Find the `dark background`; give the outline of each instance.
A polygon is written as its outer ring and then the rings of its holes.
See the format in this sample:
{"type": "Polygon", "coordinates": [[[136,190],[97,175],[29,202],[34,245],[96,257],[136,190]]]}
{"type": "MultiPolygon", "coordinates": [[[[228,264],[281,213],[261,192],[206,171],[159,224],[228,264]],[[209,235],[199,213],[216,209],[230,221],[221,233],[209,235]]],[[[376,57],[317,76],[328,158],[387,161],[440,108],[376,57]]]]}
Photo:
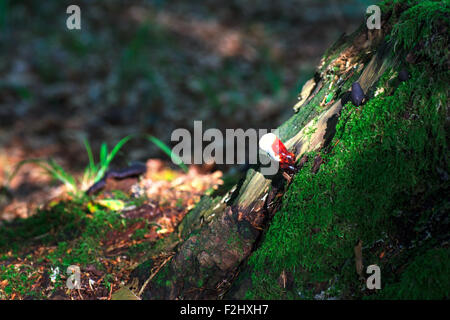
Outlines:
{"type": "MultiPolygon", "coordinates": [[[[78,172],[88,163],[82,140],[88,137],[97,155],[99,146],[104,140],[111,146],[128,134],[149,133],[170,144],[171,132],[177,128],[192,128],[194,120],[203,120],[203,128],[275,128],[290,116],[301,86],[311,77],[325,50],[344,32],[352,32],[363,21],[366,8],[373,2],[360,0],[306,0],[276,1],[267,0],[139,1],[22,1],[0,0],[0,186],[18,161],[29,158],[54,158],[72,173],[78,172]],[[66,9],[72,3],[81,7],[81,30],[67,30],[66,25],[66,9]]],[[[115,162],[120,165],[130,161],[144,161],[150,157],[163,156],[162,152],[149,142],[142,139],[128,143],[115,162]]],[[[40,176],[29,168],[25,176],[18,175],[11,187],[18,187],[24,182],[40,181],[40,176]]]]}

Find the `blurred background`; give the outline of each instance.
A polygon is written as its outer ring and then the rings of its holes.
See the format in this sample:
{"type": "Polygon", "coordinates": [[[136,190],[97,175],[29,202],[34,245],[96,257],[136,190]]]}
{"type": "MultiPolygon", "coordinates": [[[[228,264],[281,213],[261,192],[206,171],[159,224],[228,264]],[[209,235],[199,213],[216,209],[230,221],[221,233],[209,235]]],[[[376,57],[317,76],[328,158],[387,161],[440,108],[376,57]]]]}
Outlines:
{"type": "MultiPolygon", "coordinates": [[[[353,32],[363,21],[366,8],[375,1],[359,0],[222,0],[185,1],[177,0],[117,1],[40,1],[0,0],[0,186],[18,162],[28,158],[53,158],[73,174],[83,168],[88,160],[83,144],[84,137],[90,140],[96,155],[102,141],[112,145],[128,134],[149,133],[169,144],[172,131],[177,128],[192,129],[194,120],[203,120],[203,128],[275,128],[291,115],[298,93],[305,81],[309,79],[324,52],[343,33],[353,32]],[[81,30],[67,30],[66,25],[66,9],[71,3],[81,7],[81,30]]],[[[11,185],[17,198],[27,199],[43,188],[48,177],[29,167],[14,179],[11,185]]],[[[123,148],[115,164],[120,166],[130,161],[144,161],[164,154],[147,140],[132,140],[123,148]]]]}

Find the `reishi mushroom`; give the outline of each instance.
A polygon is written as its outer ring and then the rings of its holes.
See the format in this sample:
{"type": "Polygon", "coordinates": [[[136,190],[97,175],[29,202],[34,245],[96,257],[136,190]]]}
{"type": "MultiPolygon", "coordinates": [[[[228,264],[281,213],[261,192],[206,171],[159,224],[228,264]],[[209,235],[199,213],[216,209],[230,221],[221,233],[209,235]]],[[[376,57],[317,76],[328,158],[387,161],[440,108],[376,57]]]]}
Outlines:
{"type": "Polygon", "coordinates": [[[267,133],[260,138],[259,143],[259,147],[268,154],[269,157],[273,160],[279,162],[280,167],[283,171],[283,176],[290,182],[290,176],[288,175],[295,173],[297,170],[295,164],[295,155],[291,152],[289,152],[285,146],[281,141],[275,134],[271,133],[267,133]]]}

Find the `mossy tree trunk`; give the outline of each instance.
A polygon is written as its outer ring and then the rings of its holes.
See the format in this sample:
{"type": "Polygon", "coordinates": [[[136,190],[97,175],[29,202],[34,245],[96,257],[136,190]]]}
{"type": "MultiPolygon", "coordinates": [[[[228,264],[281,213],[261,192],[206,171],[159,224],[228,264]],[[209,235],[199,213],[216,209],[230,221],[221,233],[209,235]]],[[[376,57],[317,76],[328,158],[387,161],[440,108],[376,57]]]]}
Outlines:
{"type": "MultiPolygon", "coordinates": [[[[250,280],[249,273],[246,262],[261,240],[267,227],[280,205],[283,193],[289,188],[281,177],[264,177],[257,168],[248,170],[244,179],[223,197],[213,197],[205,196],[192,211],[188,213],[178,228],[178,232],[168,241],[166,250],[162,249],[160,256],[139,266],[133,273],[133,291],[143,299],[216,299],[225,297],[234,298],[243,298],[250,280]]],[[[351,99],[350,89],[353,83],[358,82],[365,93],[366,102],[380,93],[376,91],[380,79],[387,70],[401,70],[407,63],[408,50],[394,49],[395,41],[391,41],[392,30],[402,13],[410,7],[405,3],[393,5],[388,4],[383,7],[382,26],[380,30],[368,30],[364,24],[350,36],[343,35],[328,51],[321,62],[314,77],[305,84],[299,97],[300,101],[293,109],[297,112],[278,129],[280,137],[295,154],[298,160],[310,152],[315,151],[326,153],[333,148],[331,142],[335,134],[337,121],[346,121],[340,118],[342,109],[351,99]]],[[[391,78],[390,85],[383,89],[387,91],[394,90],[399,81],[391,78]]],[[[317,159],[315,170],[320,170],[320,159],[317,159]]]]}

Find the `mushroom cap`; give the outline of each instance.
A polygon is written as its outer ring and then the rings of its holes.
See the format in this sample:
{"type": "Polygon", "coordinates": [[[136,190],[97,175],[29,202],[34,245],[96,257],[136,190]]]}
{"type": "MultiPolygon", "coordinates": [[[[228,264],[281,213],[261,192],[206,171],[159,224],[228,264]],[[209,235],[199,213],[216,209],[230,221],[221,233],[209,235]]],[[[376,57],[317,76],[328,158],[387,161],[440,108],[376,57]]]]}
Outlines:
{"type": "Polygon", "coordinates": [[[259,147],[268,154],[271,158],[279,163],[281,168],[285,171],[290,172],[296,172],[295,165],[295,155],[291,152],[288,151],[286,147],[282,142],[275,134],[271,133],[267,133],[261,137],[259,143],[259,147]]]}
{"type": "Polygon", "coordinates": [[[259,147],[264,151],[274,160],[279,162],[280,160],[280,156],[277,151],[279,149],[275,149],[274,146],[278,143],[282,143],[279,139],[275,134],[271,133],[267,133],[260,138],[259,143],[259,147]]]}

